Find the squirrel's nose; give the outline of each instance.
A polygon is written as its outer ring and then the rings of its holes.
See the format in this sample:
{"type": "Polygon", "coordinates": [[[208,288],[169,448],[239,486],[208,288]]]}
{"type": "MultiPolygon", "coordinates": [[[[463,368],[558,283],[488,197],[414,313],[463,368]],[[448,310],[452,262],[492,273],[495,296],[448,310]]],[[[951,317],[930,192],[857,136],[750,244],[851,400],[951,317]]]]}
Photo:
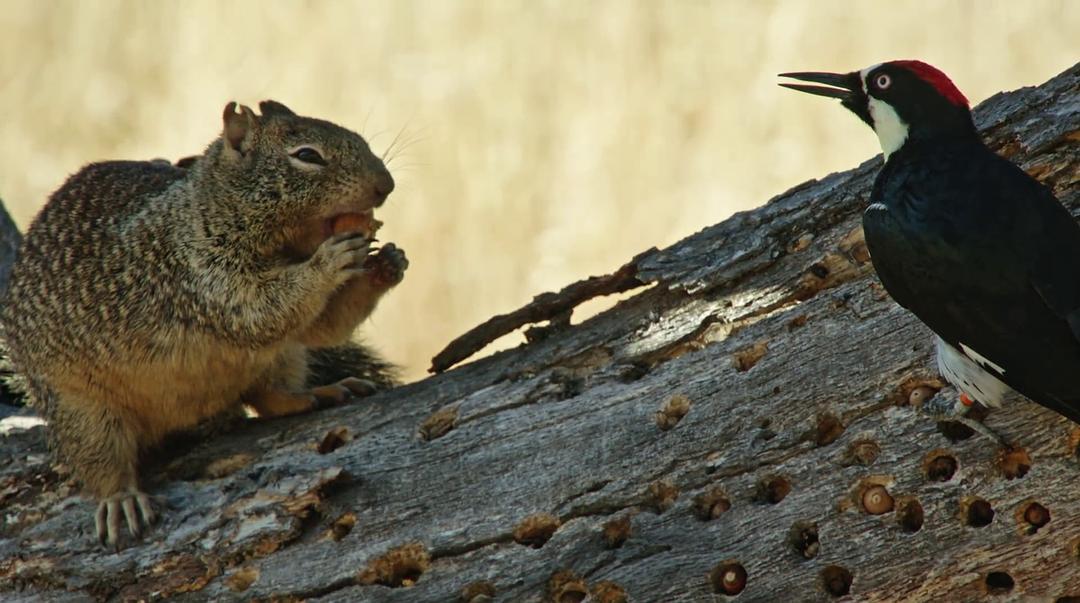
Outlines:
{"type": "Polygon", "coordinates": [[[389,171],[384,168],[376,173],[373,184],[374,194],[376,198],[375,207],[381,206],[389,195],[395,188],[395,182],[389,171]]]}

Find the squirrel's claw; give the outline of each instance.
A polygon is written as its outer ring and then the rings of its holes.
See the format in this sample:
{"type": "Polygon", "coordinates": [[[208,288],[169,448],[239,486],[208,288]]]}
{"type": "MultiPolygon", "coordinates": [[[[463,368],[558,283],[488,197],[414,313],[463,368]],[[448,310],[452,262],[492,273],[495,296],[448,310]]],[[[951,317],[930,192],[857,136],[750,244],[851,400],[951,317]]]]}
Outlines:
{"type": "Polygon", "coordinates": [[[141,536],[144,527],[148,527],[157,520],[150,498],[147,494],[137,490],[126,491],[101,500],[95,513],[95,528],[98,540],[104,546],[108,546],[118,552],[121,548],[120,543],[121,521],[125,522],[132,537],[137,538],[141,536]]]}
{"type": "Polygon", "coordinates": [[[361,397],[370,395],[379,389],[374,383],[368,380],[353,377],[349,377],[334,383],[314,388],[309,391],[317,399],[317,407],[322,408],[340,405],[346,402],[351,394],[361,397]]]}

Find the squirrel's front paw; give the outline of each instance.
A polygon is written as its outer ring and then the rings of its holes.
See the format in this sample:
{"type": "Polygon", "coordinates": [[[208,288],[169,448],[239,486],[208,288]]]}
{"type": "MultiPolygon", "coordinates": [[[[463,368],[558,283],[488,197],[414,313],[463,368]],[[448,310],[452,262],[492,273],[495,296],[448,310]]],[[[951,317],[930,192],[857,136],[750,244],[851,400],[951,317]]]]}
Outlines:
{"type": "Polygon", "coordinates": [[[125,492],[118,493],[100,501],[95,516],[95,526],[98,539],[102,544],[119,551],[120,543],[121,521],[125,522],[132,538],[140,537],[144,527],[148,527],[157,520],[150,498],[147,494],[136,489],[132,489],[125,492]]]}
{"type": "Polygon", "coordinates": [[[333,286],[336,287],[353,278],[364,273],[365,260],[369,255],[371,241],[362,234],[354,233],[343,233],[332,236],[322,243],[310,260],[313,266],[327,271],[331,276],[333,286]]]}
{"type": "Polygon", "coordinates": [[[363,265],[364,269],[369,275],[375,285],[389,288],[400,283],[409,264],[404,251],[392,243],[387,243],[376,253],[367,257],[363,265]]]}

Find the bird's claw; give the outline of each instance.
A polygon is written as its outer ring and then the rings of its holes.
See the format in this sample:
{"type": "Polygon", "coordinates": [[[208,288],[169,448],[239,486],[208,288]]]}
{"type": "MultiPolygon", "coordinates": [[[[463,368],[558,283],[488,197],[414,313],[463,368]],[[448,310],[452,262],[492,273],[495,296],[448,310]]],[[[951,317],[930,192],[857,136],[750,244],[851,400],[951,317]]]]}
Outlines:
{"type": "Polygon", "coordinates": [[[142,491],[132,489],[114,495],[100,501],[95,514],[95,527],[97,536],[100,543],[117,551],[121,549],[120,543],[121,521],[125,522],[132,538],[141,537],[144,528],[153,524],[157,519],[150,497],[142,491]]]}
{"type": "Polygon", "coordinates": [[[971,398],[951,387],[944,388],[921,404],[921,412],[935,421],[953,421],[964,425],[996,442],[999,446],[1006,447],[1007,445],[1003,438],[980,422],[967,416],[972,404],[971,398]]]}

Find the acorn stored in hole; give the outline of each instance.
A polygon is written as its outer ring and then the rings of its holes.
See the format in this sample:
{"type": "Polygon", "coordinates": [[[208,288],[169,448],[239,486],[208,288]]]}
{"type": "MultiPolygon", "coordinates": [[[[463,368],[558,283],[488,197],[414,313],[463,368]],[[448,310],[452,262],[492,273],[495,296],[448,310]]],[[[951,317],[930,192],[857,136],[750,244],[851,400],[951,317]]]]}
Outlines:
{"type": "Polygon", "coordinates": [[[736,595],[742,592],[746,586],[748,575],[743,565],[737,561],[731,560],[720,563],[709,573],[709,579],[713,592],[719,594],[732,595],[736,595]]]}
{"type": "Polygon", "coordinates": [[[719,486],[708,489],[709,490],[698,495],[694,498],[694,511],[696,516],[703,521],[707,521],[715,519],[730,509],[731,504],[726,494],[719,486]]]}
{"type": "Polygon", "coordinates": [[[920,407],[924,403],[938,393],[934,389],[928,386],[922,385],[912,389],[908,396],[908,400],[909,404],[916,407],[920,407]]]}
{"type": "Polygon", "coordinates": [[[1042,527],[1049,523],[1051,518],[1049,509],[1037,502],[1031,502],[1024,508],[1023,515],[1023,519],[1026,524],[1026,532],[1029,534],[1034,534],[1042,527]]]}
{"type": "Polygon", "coordinates": [[[884,486],[880,485],[872,485],[864,490],[861,498],[862,508],[869,514],[878,515],[893,511],[894,506],[894,502],[892,497],[884,486]]]}

